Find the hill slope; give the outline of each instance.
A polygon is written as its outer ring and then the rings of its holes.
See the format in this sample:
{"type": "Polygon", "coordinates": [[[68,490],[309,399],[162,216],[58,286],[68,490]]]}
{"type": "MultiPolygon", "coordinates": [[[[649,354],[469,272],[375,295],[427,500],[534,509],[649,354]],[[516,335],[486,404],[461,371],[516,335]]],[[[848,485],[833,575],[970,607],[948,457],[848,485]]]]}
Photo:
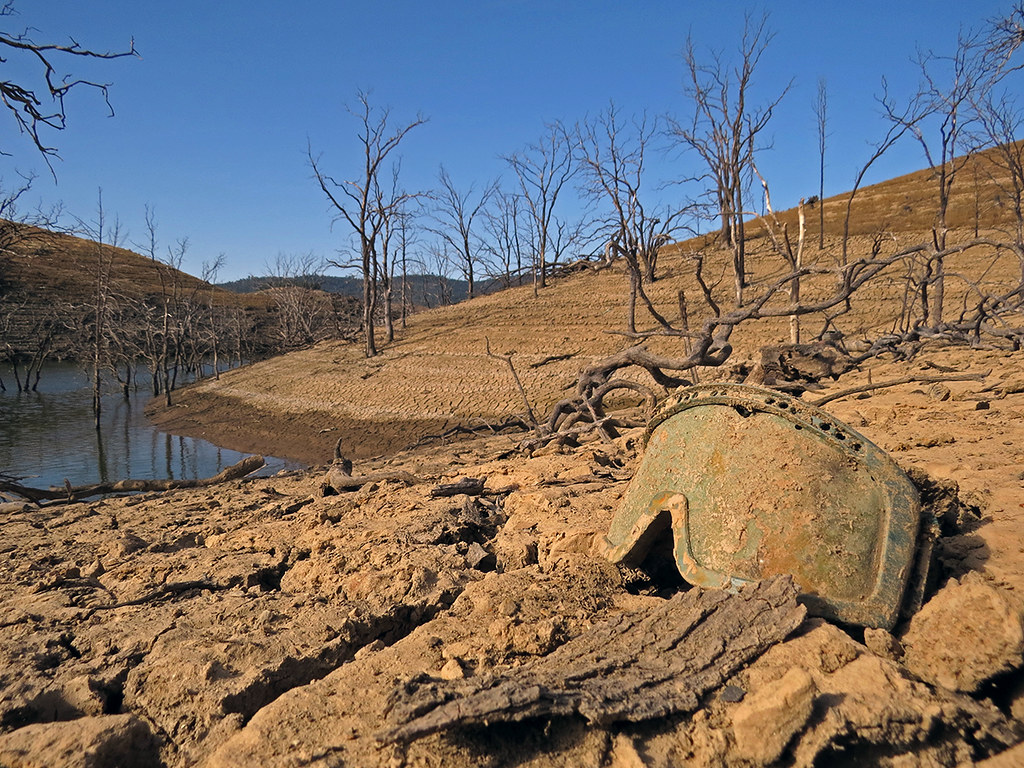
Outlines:
{"type": "MultiPolygon", "coordinates": [[[[293,434],[292,457],[325,462],[339,436],[347,456],[366,457],[402,448],[424,435],[439,433],[456,425],[495,424],[524,411],[524,404],[507,364],[485,354],[488,339],[495,354],[510,354],[533,407],[541,414],[573,390],[578,370],[637,341],[625,335],[629,284],[621,263],[608,270],[580,272],[557,280],[535,297],[530,287],[515,288],[455,306],[417,313],[380,356],[367,360],[354,345],[331,342],[198,386],[187,400],[189,412],[159,417],[176,428],[205,430],[241,445],[254,438],[251,418],[235,420],[229,415],[232,408],[250,408],[262,413],[287,414],[279,430],[262,417],[256,430],[272,441],[293,434]],[[218,418],[217,399],[228,409],[218,418]]],[[[883,231],[886,246],[928,241],[934,206],[930,204],[932,172],[924,170],[861,190],[855,201],[850,258],[869,255],[883,231]]],[[[664,248],[660,263],[661,278],[647,290],[661,313],[680,323],[679,292],[687,296],[690,327],[694,328],[711,312],[694,277],[690,253],[704,253],[704,276],[721,306],[728,308],[732,287],[727,273],[730,256],[704,238],[664,248]]],[[[900,265],[859,291],[846,314],[832,320],[851,344],[893,330],[901,321],[905,297],[900,265]]],[[[948,258],[947,270],[960,278],[950,278],[948,305],[956,312],[975,290],[961,278],[983,275],[988,286],[1016,286],[1021,267],[1011,254],[984,249],[948,258]]],[[[760,346],[788,341],[790,328],[785,317],[740,324],[730,339],[736,351],[727,368],[753,361],[760,346]]],[[[761,222],[748,226],[752,292],[785,272],[784,263],[773,253],[761,222]]],[[[837,265],[845,196],[826,199],[826,249],[818,251],[813,228],[809,231],[805,258],[826,268],[837,265]]],[[[972,237],[975,199],[997,201],[1003,193],[991,177],[977,191],[966,189],[953,197],[948,220],[972,224],[953,231],[951,241],[972,237]]],[[[652,351],[677,358],[685,356],[686,342],[680,338],[653,337],[646,343],[652,351]]],[[[804,296],[825,295],[833,287],[834,275],[824,275],[805,283],[804,296]]],[[[1007,208],[992,202],[984,210],[986,225],[1008,225],[1007,208]]],[[[820,318],[805,323],[811,338],[821,330],[820,318]]],[[[786,211],[779,219],[795,223],[796,211],[786,211]]],[[[961,178],[974,178],[974,165],[968,164],[961,178]]],[[[703,371],[702,376],[729,375],[726,371],[703,371]]]]}

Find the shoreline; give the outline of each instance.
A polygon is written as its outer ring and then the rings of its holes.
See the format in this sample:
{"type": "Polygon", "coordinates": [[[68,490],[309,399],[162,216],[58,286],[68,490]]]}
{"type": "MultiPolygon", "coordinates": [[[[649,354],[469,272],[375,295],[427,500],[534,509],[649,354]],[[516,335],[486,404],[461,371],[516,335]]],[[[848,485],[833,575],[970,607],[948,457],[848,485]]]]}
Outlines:
{"type": "Polygon", "coordinates": [[[331,464],[338,439],[342,440],[342,453],[347,459],[364,460],[382,457],[405,449],[423,435],[440,433],[452,425],[448,419],[404,421],[356,421],[349,419],[339,421],[329,413],[312,411],[299,413],[271,411],[255,407],[238,398],[187,388],[175,391],[174,402],[168,409],[159,398],[152,399],[145,405],[145,415],[155,427],[163,431],[205,440],[221,447],[245,453],[254,453],[281,458],[314,467],[331,464]]]}

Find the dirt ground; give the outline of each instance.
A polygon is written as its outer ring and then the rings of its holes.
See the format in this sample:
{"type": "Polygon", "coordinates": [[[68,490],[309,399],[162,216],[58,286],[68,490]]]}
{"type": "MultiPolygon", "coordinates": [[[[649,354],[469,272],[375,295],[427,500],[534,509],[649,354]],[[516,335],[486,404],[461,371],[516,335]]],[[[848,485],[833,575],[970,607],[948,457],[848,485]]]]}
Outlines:
{"type": "MultiPolygon", "coordinates": [[[[984,765],[990,768],[1024,764],[1024,385],[1022,353],[932,345],[906,361],[883,355],[804,397],[809,400],[863,384],[951,373],[987,374],[981,380],[896,385],[840,398],[825,408],[889,453],[913,476],[943,522],[935,566],[940,577],[923,609],[890,632],[837,626],[814,617],[731,667],[710,638],[699,691],[687,699],[689,675],[657,717],[602,717],[586,701],[586,682],[557,667],[568,651],[614,627],[660,614],[681,585],[663,574],[616,568],[603,557],[600,545],[641,456],[642,429],[573,449],[517,451],[522,432],[490,433],[487,427],[524,409],[506,365],[483,351],[485,334],[495,352],[512,356],[533,404],[539,411],[570,390],[580,366],[623,347],[623,337],[604,332],[622,313],[622,275],[613,271],[573,276],[535,300],[526,287],[417,317],[380,358],[365,361],[354,348],[332,343],[227,374],[183,392],[161,421],[226,445],[309,461],[314,468],[209,488],[54,506],[6,505],[0,518],[0,766],[529,766],[984,765]],[[378,476],[355,491],[324,496],[325,471],[338,438],[357,475],[378,476]],[[426,434],[473,422],[483,434],[400,450],[426,434]],[[440,496],[433,489],[467,477],[484,479],[483,494],[440,496]],[[410,738],[395,736],[428,715],[448,723],[410,738]],[[504,696],[504,709],[472,720],[473,702],[504,696]]],[[[732,379],[760,345],[777,339],[785,327],[777,323],[738,337],[734,362],[702,378],[732,379]]],[[[601,685],[621,685],[662,657],[654,642],[627,665],[609,645],[601,685]]],[[[621,688],[623,697],[641,701],[645,690],[621,688]]]]}

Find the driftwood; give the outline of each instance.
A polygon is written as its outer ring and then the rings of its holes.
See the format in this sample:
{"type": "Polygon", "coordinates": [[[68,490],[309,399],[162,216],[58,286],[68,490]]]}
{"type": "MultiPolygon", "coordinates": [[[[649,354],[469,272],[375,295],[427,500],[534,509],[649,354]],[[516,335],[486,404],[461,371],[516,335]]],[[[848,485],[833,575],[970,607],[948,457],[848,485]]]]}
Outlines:
{"type": "Polygon", "coordinates": [[[212,477],[203,479],[190,479],[142,480],[128,479],[115,482],[78,486],[72,486],[66,481],[63,489],[43,489],[26,486],[8,479],[0,479],[0,491],[13,493],[31,501],[73,502],[92,496],[127,493],[152,492],[206,487],[242,478],[264,466],[265,462],[262,456],[249,456],[212,477]]]}
{"type": "Polygon", "coordinates": [[[376,482],[398,482],[408,485],[414,485],[422,482],[419,478],[405,471],[388,471],[376,472],[363,475],[351,475],[345,466],[335,463],[329,468],[325,479],[321,484],[320,488],[323,495],[331,495],[340,494],[357,490],[366,485],[376,482]]]}
{"type": "Polygon", "coordinates": [[[797,590],[790,577],[782,576],[747,586],[734,596],[722,591],[693,589],[677,595],[649,610],[615,616],[552,652],[502,676],[490,676],[446,684],[430,682],[407,694],[407,686],[396,689],[396,702],[388,716],[389,729],[377,736],[380,742],[406,742],[448,729],[538,717],[580,715],[600,726],[623,721],[636,722],[695,711],[704,696],[722,686],[726,680],[774,644],[783,640],[802,623],[806,610],[796,602],[797,590]]]}
{"type": "Polygon", "coordinates": [[[323,496],[340,494],[357,490],[366,485],[376,482],[398,482],[408,485],[414,485],[420,483],[420,479],[405,471],[384,471],[361,475],[352,475],[353,463],[343,455],[341,450],[342,440],[339,438],[334,447],[334,459],[328,470],[326,477],[320,486],[320,491],[323,496]]]}
{"type": "Polygon", "coordinates": [[[437,485],[430,490],[430,497],[449,497],[462,494],[474,496],[478,496],[484,493],[485,479],[479,478],[465,477],[454,483],[437,485]]]}
{"type": "Polygon", "coordinates": [[[881,382],[862,385],[838,391],[815,400],[811,404],[818,407],[847,396],[885,388],[913,383],[928,383],[958,381],[983,381],[991,371],[987,371],[983,373],[971,374],[937,375],[926,375],[912,376],[881,382]]]}

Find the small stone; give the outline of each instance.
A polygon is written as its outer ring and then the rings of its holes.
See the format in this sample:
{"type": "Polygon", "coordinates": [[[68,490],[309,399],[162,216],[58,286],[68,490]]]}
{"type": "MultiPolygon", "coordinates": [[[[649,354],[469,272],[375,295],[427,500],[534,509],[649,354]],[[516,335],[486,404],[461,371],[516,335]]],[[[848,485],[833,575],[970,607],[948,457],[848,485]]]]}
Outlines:
{"type": "Polygon", "coordinates": [[[143,539],[136,535],[125,532],[117,539],[117,546],[120,556],[132,554],[146,548],[149,544],[143,539]]]}
{"type": "Polygon", "coordinates": [[[989,410],[991,406],[989,401],[982,400],[975,403],[975,410],[989,410]]]}
{"type": "Polygon", "coordinates": [[[474,542],[469,547],[465,555],[467,564],[474,569],[486,572],[495,570],[496,565],[496,559],[495,555],[489,552],[478,543],[474,542]]]}
{"type": "Polygon", "coordinates": [[[746,691],[739,686],[731,684],[725,686],[720,693],[719,698],[721,701],[729,703],[737,703],[742,701],[746,695],[746,691]]]}
{"type": "Polygon", "coordinates": [[[940,402],[944,401],[950,398],[951,394],[949,387],[941,383],[936,382],[929,386],[927,392],[930,398],[940,402]]]}
{"type": "Polygon", "coordinates": [[[509,617],[515,616],[519,611],[519,605],[514,600],[506,599],[501,601],[497,607],[497,611],[499,615],[509,617]]]}
{"type": "Polygon", "coordinates": [[[883,629],[867,628],[864,633],[865,645],[875,655],[897,662],[902,659],[904,652],[903,647],[897,639],[887,631],[883,629]]]}
{"type": "Polygon", "coordinates": [[[936,447],[956,443],[956,439],[951,433],[936,433],[930,434],[917,441],[917,445],[921,447],[936,447]]]}
{"type": "Polygon", "coordinates": [[[450,681],[465,678],[465,671],[461,662],[458,658],[452,658],[442,667],[439,673],[439,677],[443,680],[450,681]]]}
{"type": "Polygon", "coordinates": [[[773,762],[779,758],[795,734],[804,727],[812,712],[817,688],[809,672],[805,669],[797,667],[791,669],[780,679],[749,695],[735,710],[733,725],[737,756],[759,765],[765,765],[773,762]]]}

